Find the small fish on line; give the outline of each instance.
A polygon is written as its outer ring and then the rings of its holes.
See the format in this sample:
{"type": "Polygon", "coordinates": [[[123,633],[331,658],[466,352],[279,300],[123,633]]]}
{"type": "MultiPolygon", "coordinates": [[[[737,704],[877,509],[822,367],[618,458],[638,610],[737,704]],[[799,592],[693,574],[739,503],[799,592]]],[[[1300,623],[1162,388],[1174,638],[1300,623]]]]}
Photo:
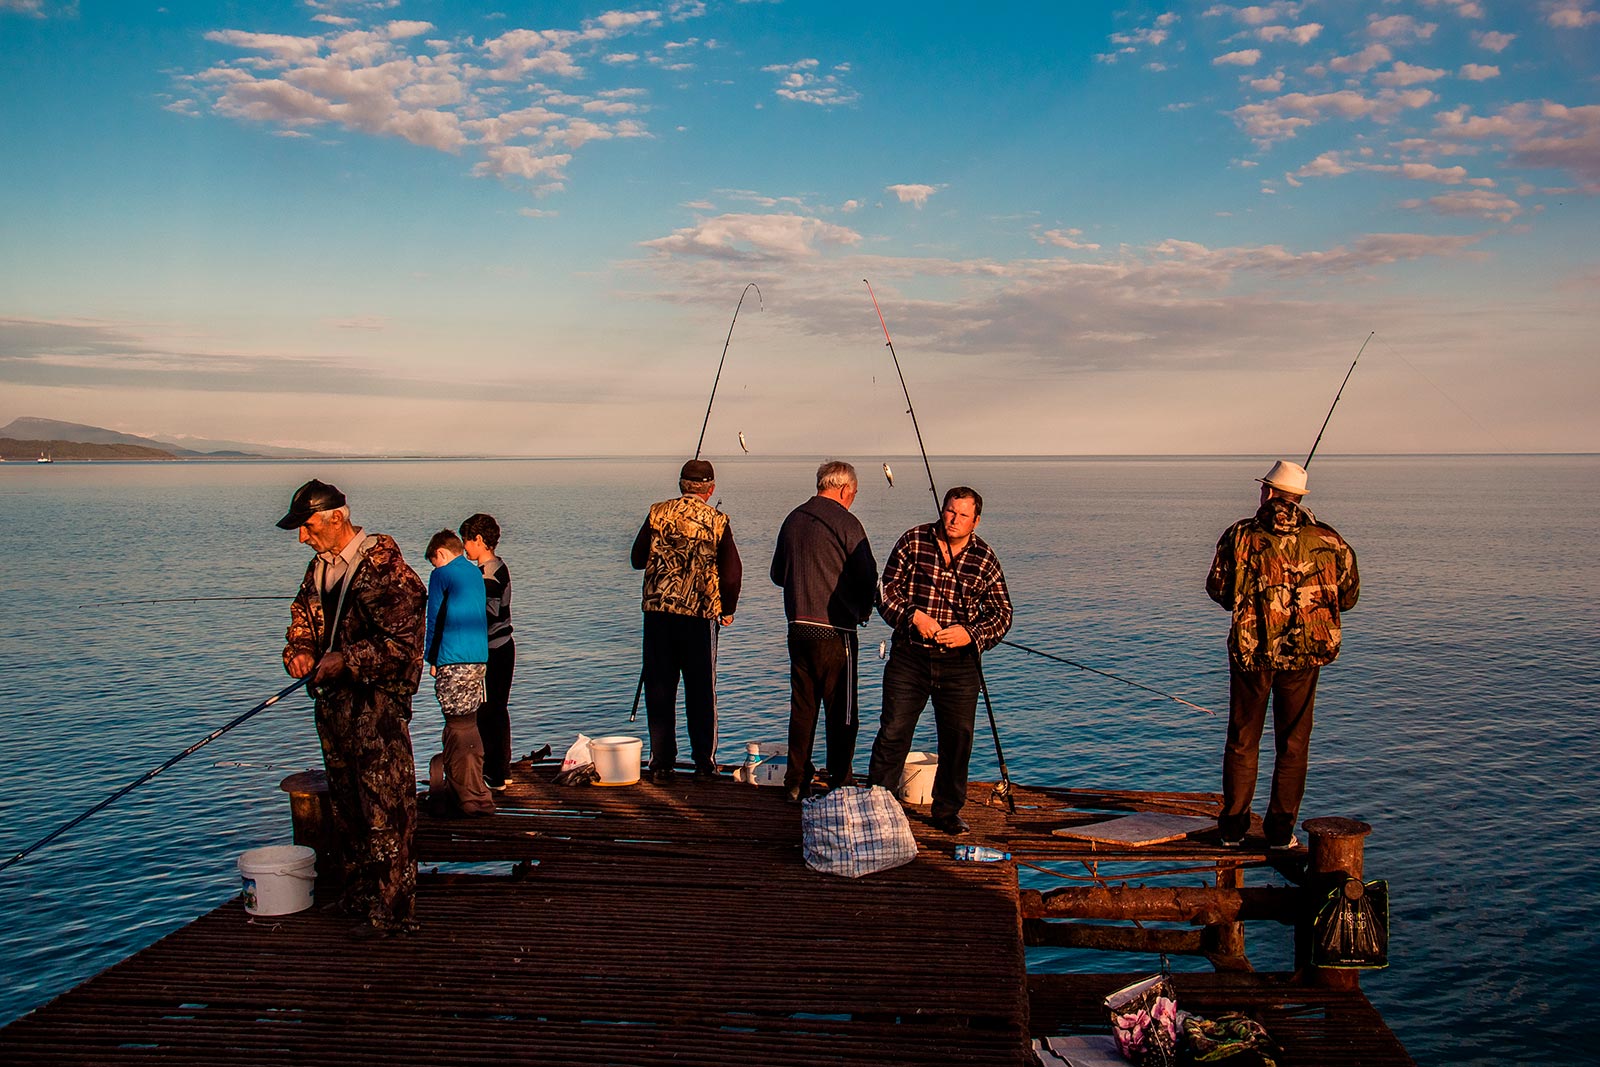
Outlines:
{"type": "Polygon", "coordinates": [[[893,487],[894,483],[894,477],[890,466],[886,461],[882,465],[883,472],[890,487],[893,487]]]}
{"type": "Polygon", "coordinates": [[[743,431],[738,431],[738,439],[741,447],[744,452],[748,454],[749,450],[743,431]]]}
{"type": "Polygon", "coordinates": [[[878,656],[880,660],[886,659],[888,655],[887,641],[881,641],[878,650],[878,656]]]}

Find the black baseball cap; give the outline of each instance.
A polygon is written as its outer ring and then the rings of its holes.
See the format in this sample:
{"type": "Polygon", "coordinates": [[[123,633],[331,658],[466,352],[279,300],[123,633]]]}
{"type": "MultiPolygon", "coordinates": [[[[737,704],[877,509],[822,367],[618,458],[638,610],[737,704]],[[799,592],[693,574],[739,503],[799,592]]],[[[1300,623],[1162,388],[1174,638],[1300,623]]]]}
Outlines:
{"type": "Polygon", "coordinates": [[[712,482],[716,479],[713,466],[709,461],[693,459],[684,464],[680,473],[680,479],[695,482],[712,482]]]}
{"type": "Polygon", "coordinates": [[[312,479],[300,487],[293,496],[289,510],[276,524],[280,528],[287,530],[301,526],[315,513],[337,509],[347,504],[345,496],[333,485],[312,479]]]}

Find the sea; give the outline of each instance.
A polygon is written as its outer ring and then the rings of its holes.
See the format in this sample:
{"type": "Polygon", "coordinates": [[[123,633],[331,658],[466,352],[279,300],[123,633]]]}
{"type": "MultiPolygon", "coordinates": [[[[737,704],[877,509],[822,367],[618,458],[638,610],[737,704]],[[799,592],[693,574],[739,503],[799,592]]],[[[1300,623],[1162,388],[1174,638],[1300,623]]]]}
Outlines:
{"type": "MultiPolygon", "coordinates": [[[[1420,1064],[1593,1063],[1600,856],[1600,606],[1600,456],[1321,456],[1313,461],[1307,505],[1356,548],[1362,580],[1360,603],[1345,618],[1343,655],[1321,675],[1303,817],[1345,816],[1370,822],[1365,872],[1391,887],[1390,967],[1363,975],[1363,988],[1420,1064]]],[[[276,524],[297,485],[316,476],[346,491],[356,524],[393,535],[420,574],[429,535],[481,510],[497,516],[511,573],[518,659],[512,706],[516,754],[550,743],[558,755],[580,734],[644,733],[629,717],[639,666],[639,579],[627,551],[650,502],[676,495],[677,458],[5,465],[0,468],[0,773],[0,859],[9,859],[116,791],[186,751],[287,684],[280,658],[288,605],[310,553],[276,524]]],[[[1203,581],[1220,531],[1253,511],[1269,456],[1081,458],[933,458],[933,481],[974,486],[985,498],[979,531],[1001,557],[1017,613],[1010,639],[1079,666],[999,646],[984,661],[1011,778],[1026,785],[1217,791],[1227,709],[1226,614],[1206,598],[1203,581]]],[[[0,874],[0,1024],[15,1019],[237,894],[242,851],[290,839],[289,806],[279,780],[321,762],[306,696],[299,692],[204,746],[0,874]]],[[[721,759],[737,763],[748,740],[782,741],[788,709],[781,595],[766,573],[782,517],[811,494],[819,458],[710,455],[745,567],[744,592],[718,657],[721,759]]],[[[937,510],[920,457],[851,456],[862,477],[856,507],[881,563],[897,535],[937,510]]],[[[863,771],[881,684],[877,648],[890,634],[877,619],[863,633],[863,771]]],[[[1036,969],[1144,970],[1153,958],[1036,950],[1036,969]]],[[[1288,932],[1272,924],[1251,924],[1247,949],[1260,970],[1289,966],[1288,932]]],[[[436,746],[437,708],[424,688],[413,729],[419,751],[436,746]]],[[[973,779],[997,776],[994,746],[979,732],[973,779]]],[[[935,747],[926,721],[917,747],[935,747]]]]}

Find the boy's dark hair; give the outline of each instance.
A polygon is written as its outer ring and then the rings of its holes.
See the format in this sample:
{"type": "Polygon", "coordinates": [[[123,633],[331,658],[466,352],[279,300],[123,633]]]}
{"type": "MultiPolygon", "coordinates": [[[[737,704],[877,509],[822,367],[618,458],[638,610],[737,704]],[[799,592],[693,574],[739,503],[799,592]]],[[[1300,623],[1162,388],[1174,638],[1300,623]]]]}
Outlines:
{"type": "Polygon", "coordinates": [[[496,548],[500,537],[500,527],[491,515],[484,513],[476,513],[462,522],[458,531],[463,541],[470,540],[474,537],[481,537],[486,547],[492,550],[496,548]]]}
{"type": "Polygon", "coordinates": [[[977,491],[967,486],[957,486],[950,489],[945,493],[941,507],[941,512],[954,499],[971,499],[974,503],[974,517],[981,517],[983,505],[983,499],[977,491]]]}
{"type": "Polygon", "coordinates": [[[453,531],[445,529],[434,534],[429,541],[425,554],[426,558],[431,562],[436,553],[443,549],[447,549],[459,555],[464,553],[464,545],[460,537],[453,531]]]}

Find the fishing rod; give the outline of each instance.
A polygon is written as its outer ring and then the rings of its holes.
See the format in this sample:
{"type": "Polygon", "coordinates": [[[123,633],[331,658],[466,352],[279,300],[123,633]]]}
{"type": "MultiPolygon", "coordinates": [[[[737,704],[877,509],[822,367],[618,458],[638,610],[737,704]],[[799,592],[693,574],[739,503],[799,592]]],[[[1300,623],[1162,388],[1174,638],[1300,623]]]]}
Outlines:
{"type": "Polygon", "coordinates": [[[699,460],[720,376],[726,357],[731,338],[743,300],[751,288],[755,288],[758,295],[758,305],[764,310],[764,303],[758,286],[754,282],[747,284],[741,294],[732,319],[717,370],[695,454],[694,459],[699,460]]]}
{"type": "MultiPolygon", "coordinates": [[[[990,695],[982,667],[981,652],[975,639],[972,641],[973,659],[996,751],[1001,781],[995,785],[988,802],[991,806],[1003,801],[1012,815],[1016,810],[1013,789],[1002,747],[990,695]]],[[[862,279],[868,289],[894,363],[907,404],[907,412],[911,418],[936,508],[936,529],[942,518],[942,506],[932,473],[931,467],[906,383],[883,316],[869,281],[862,279]]],[[[953,605],[947,604],[955,615],[953,605]]]]}
{"type": "Polygon", "coordinates": [[[275,694],[206,736],[197,742],[39,840],[0,864],[0,872],[59,837],[143,784],[219,737],[275,704],[305,684],[310,676],[309,671],[307,676],[296,680],[275,694]]]}
{"type": "MultiPolygon", "coordinates": [[[[930,465],[909,393],[887,326],[869,281],[862,279],[866,284],[886,340],[886,346],[889,350],[907,402],[907,411],[911,418],[929,481],[929,487],[938,508],[940,503],[930,465]]],[[[885,472],[892,486],[892,480],[885,463],[885,472]]]]}
{"type": "Polygon", "coordinates": [[[1308,468],[1326,428],[1348,382],[1365,348],[1375,335],[1373,330],[1363,343],[1345,376],[1320,429],[1311,450],[1301,467],[1308,468]]]}
{"type": "Polygon", "coordinates": [[[77,605],[78,608],[105,606],[117,606],[174,603],[271,600],[291,600],[295,597],[288,595],[251,595],[247,596],[202,596],[91,602],[77,605]]]}
{"type": "Polygon", "coordinates": [[[1181,698],[1135,681],[1079,663],[1070,659],[1049,653],[1009,640],[1003,639],[998,643],[1035,655],[1132,686],[1213,716],[1217,712],[1181,698]]]}

